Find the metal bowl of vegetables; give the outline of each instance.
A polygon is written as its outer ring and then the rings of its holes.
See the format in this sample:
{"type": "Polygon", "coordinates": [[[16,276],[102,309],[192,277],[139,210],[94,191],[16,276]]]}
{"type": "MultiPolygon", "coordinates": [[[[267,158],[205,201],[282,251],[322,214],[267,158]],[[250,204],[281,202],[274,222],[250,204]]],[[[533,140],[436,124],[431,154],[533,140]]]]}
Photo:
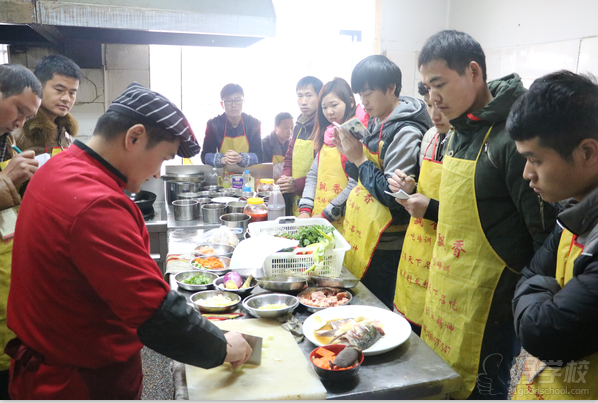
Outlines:
{"type": "Polygon", "coordinates": [[[238,306],[241,301],[241,297],[235,293],[223,291],[210,290],[212,291],[202,291],[191,295],[190,300],[196,309],[202,312],[213,313],[222,313],[231,311],[238,306]]]}
{"type": "Polygon", "coordinates": [[[230,272],[225,275],[221,277],[216,278],[213,282],[215,289],[225,291],[232,292],[241,296],[241,297],[245,297],[249,295],[257,285],[257,281],[252,275],[246,276],[241,275],[235,272],[230,272]]]}
{"type": "Polygon", "coordinates": [[[214,280],[218,279],[218,275],[213,273],[197,271],[198,270],[186,271],[175,274],[175,280],[179,288],[189,291],[197,291],[211,289],[213,285],[214,280]]]}
{"type": "Polygon", "coordinates": [[[215,274],[218,276],[224,275],[232,270],[229,268],[230,262],[230,258],[226,257],[218,256],[199,256],[191,260],[190,264],[192,269],[204,271],[210,273],[215,274]]]}
{"type": "Polygon", "coordinates": [[[264,293],[248,298],[243,302],[243,306],[252,316],[260,318],[275,318],[286,314],[293,311],[299,304],[297,297],[288,294],[272,293],[264,293]]]}
{"type": "Polygon", "coordinates": [[[216,255],[231,258],[235,247],[230,245],[209,243],[198,244],[195,250],[196,256],[212,256],[216,255]]]}
{"type": "Polygon", "coordinates": [[[305,277],[289,276],[274,276],[270,277],[261,277],[256,279],[260,287],[266,290],[272,291],[285,292],[299,292],[307,287],[307,280],[305,277]]]}

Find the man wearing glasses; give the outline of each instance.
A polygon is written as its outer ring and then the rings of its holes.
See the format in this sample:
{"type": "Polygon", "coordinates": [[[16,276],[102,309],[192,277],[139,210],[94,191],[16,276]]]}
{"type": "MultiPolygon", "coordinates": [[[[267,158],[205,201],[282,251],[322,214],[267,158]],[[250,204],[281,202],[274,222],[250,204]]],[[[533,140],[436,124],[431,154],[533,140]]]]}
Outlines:
{"type": "Polygon", "coordinates": [[[221,104],[226,112],[208,121],[201,155],[202,163],[220,168],[233,163],[243,167],[250,166],[262,162],[261,123],[258,119],[242,112],[244,93],[240,85],[231,83],[224,86],[221,92],[221,104]]]}

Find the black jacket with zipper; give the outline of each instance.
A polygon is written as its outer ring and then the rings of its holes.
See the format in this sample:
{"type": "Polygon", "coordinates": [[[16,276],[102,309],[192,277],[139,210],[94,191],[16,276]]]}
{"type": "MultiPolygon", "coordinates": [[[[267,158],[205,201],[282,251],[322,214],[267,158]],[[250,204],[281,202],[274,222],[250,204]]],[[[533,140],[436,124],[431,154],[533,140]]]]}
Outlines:
{"type": "Polygon", "coordinates": [[[535,252],[542,244],[554,227],[556,220],[556,215],[552,206],[542,200],[529,186],[529,181],[522,177],[526,159],[519,154],[505,127],[506,120],[514,101],[526,91],[518,75],[513,74],[487,83],[494,99],[481,109],[449,121],[455,129],[445,154],[456,158],[474,161],[480,153],[475,169],[475,192],[480,222],[485,235],[493,249],[513,271],[507,269],[503,273],[496,289],[492,303],[489,320],[497,323],[512,320],[512,313],[510,305],[517,282],[520,277],[519,273],[531,260],[535,252]],[[484,139],[491,126],[492,130],[484,144],[484,139]]]}

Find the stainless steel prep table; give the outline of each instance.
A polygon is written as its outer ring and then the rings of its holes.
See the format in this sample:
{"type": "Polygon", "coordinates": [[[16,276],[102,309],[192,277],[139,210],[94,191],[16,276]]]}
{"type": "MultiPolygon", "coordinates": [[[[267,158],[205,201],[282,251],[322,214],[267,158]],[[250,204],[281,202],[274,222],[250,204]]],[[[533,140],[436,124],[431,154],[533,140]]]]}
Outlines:
{"type": "MultiPolygon", "coordinates": [[[[395,349],[383,354],[366,357],[361,369],[352,382],[341,384],[322,381],[327,391],[327,399],[422,399],[441,398],[458,389],[461,383],[461,377],[416,335],[412,332],[408,341],[395,349]]],[[[386,308],[363,284],[359,283],[357,287],[351,289],[353,296],[352,305],[367,305],[386,308]]],[[[184,364],[175,362],[174,367],[175,399],[188,399],[184,364]]],[[[301,322],[312,314],[300,305],[295,311],[295,315],[301,322]]],[[[306,357],[316,346],[306,339],[299,344],[306,357]]],[[[192,293],[184,290],[177,290],[188,299],[192,293]]],[[[172,275],[170,281],[172,289],[178,289],[172,275]]],[[[252,294],[266,292],[258,286],[254,290],[252,294]]],[[[244,317],[251,318],[241,307],[244,317]]],[[[262,275],[255,272],[253,274],[262,275]]]]}

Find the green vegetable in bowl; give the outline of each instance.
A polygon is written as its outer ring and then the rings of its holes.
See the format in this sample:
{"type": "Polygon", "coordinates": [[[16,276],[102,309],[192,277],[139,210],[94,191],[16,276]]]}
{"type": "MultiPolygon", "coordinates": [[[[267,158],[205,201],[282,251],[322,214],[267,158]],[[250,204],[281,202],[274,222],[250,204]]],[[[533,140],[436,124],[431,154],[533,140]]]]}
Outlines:
{"type": "Polygon", "coordinates": [[[194,285],[206,285],[211,283],[211,281],[207,276],[203,275],[196,275],[191,277],[190,277],[182,281],[181,282],[185,284],[194,285]]]}

